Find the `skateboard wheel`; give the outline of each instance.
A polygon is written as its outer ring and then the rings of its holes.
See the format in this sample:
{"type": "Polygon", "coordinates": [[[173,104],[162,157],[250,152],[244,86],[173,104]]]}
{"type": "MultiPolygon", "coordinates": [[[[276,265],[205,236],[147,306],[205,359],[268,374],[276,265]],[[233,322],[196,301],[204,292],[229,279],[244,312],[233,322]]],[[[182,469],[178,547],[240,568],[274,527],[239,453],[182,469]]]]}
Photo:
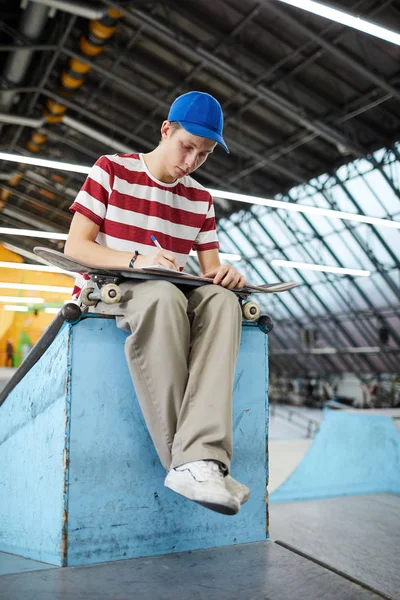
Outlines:
{"type": "Polygon", "coordinates": [[[255,321],[259,318],[260,314],[260,308],[258,304],[254,302],[247,302],[242,306],[242,310],[243,318],[246,320],[251,321],[255,321]]]}
{"type": "Polygon", "coordinates": [[[77,304],[70,302],[62,307],[61,312],[61,313],[66,322],[74,323],[79,321],[82,315],[82,312],[80,308],[77,304]]]}
{"type": "Polygon", "coordinates": [[[258,320],[258,325],[263,333],[268,334],[273,328],[274,324],[272,318],[267,315],[261,315],[259,319],[258,320]]]}
{"type": "Polygon", "coordinates": [[[107,304],[111,304],[120,302],[122,295],[119,286],[115,284],[110,283],[103,286],[101,290],[101,300],[107,304]]]}
{"type": "Polygon", "coordinates": [[[98,300],[94,299],[90,299],[93,292],[93,288],[89,287],[83,290],[81,295],[81,299],[82,303],[86,306],[94,306],[97,304],[98,300]]]}

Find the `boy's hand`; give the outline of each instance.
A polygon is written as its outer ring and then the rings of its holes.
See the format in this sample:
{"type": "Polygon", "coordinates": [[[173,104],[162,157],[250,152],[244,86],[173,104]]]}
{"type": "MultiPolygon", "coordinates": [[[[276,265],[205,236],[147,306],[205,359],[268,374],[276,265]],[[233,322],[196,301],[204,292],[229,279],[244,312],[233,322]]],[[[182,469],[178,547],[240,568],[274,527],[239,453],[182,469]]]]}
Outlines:
{"type": "Polygon", "coordinates": [[[212,270],[204,274],[204,277],[213,278],[213,284],[220,285],[228,289],[232,289],[236,288],[240,289],[243,288],[246,282],[244,276],[239,273],[232,265],[227,264],[223,264],[212,270]]]}
{"type": "Polygon", "coordinates": [[[163,249],[152,255],[139,255],[135,262],[135,267],[140,268],[148,266],[163,266],[174,270],[179,271],[180,268],[177,262],[174,254],[168,251],[163,249]]]}

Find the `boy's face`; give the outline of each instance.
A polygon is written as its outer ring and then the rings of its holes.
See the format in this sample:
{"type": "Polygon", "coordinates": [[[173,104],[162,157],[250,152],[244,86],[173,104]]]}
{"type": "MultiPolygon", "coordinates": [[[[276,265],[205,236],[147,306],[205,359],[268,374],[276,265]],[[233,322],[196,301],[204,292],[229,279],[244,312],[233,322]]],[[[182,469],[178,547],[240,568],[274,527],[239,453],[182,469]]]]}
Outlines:
{"type": "Polygon", "coordinates": [[[161,128],[162,139],[164,150],[164,165],[166,170],[173,180],[192,173],[202,165],[213,151],[216,145],[214,141],[209,139],[192,135],[182,128],[175,129],[169,121],[164,121],[161,128]]]}

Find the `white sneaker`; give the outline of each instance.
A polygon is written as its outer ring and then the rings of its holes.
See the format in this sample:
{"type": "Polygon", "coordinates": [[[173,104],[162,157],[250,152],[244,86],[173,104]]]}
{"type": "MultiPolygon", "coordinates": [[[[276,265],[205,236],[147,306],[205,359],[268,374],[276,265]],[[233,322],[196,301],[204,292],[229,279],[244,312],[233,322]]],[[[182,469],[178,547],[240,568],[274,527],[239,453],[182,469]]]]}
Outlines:
{"type": "Polygon", "coordinates": [[[211,510],[228,515],[233,515],[239,512],[240,506],[240,501],[229,492],[225,484],[223,474],[217,462],[212,460],[205,460],[187,463],[178,467],[171,469],[165,479],[165,486],[179,494],[211,510]]]}
{"type": "Polygon", "coordinates": [[[250,490],[247,486],[236,480],[228,474],[225,478],[225,483],[226,487],[231,494],[238,500],[241,505],[247,502],[250,496],[250,490]]]}

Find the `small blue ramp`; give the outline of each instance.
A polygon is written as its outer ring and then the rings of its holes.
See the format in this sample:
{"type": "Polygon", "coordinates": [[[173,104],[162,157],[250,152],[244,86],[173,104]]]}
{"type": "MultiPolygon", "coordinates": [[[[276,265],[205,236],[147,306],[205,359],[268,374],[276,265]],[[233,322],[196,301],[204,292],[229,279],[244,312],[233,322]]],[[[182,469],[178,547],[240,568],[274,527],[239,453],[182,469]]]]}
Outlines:
{"type": "Polygon", "coordinates": [[[326,409],[322,423],[308,451],[292,475],[270,495],[269,500],[274,503],[300,500],[319,499],[338,496],[388,492],[400,494],[400,434],[390,417],[332,411],[326,409]]]}

